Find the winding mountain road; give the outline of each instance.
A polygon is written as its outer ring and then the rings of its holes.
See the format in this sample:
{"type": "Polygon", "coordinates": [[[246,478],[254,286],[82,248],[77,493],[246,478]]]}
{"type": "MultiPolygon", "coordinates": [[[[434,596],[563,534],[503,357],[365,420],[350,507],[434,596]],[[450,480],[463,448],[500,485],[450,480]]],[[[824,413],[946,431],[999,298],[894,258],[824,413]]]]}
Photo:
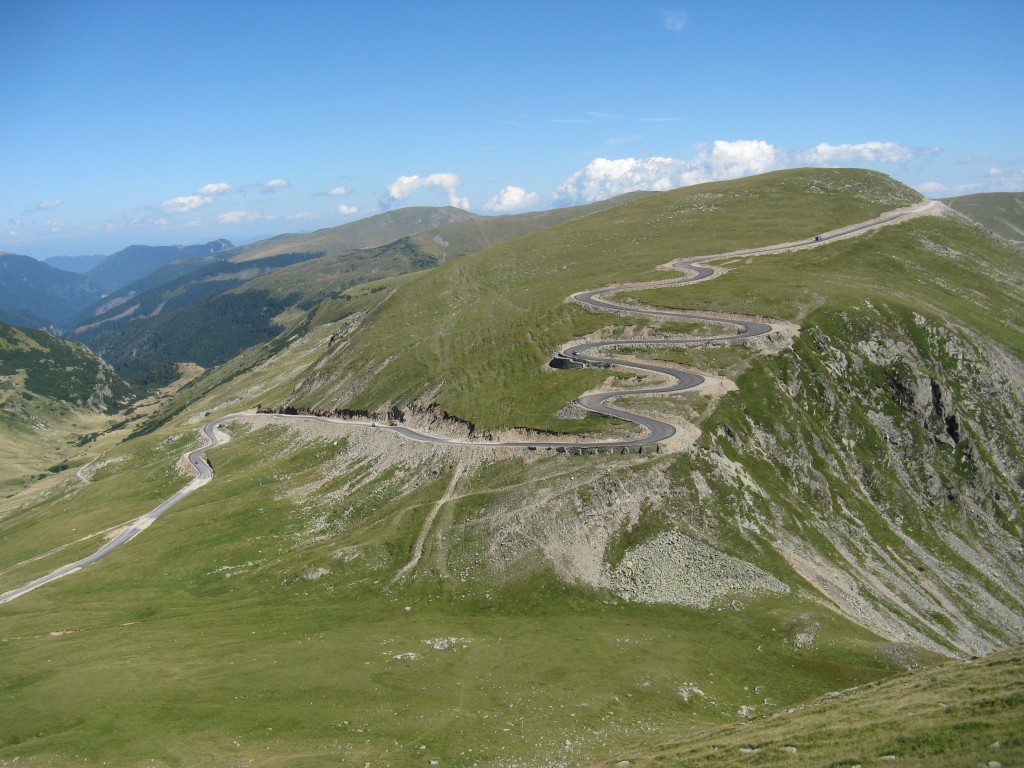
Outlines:
{"type": "MultiPolygon", "coordinates": [[[[669,266],[688,273],[677,278],[646,283],[626,284],[577,293],[572,296],[573,300],[595,311],[736,326],[736,333],[727,336],[692,338],[631,338],[580,343],[564,349],[557,357],[584,365],[625,367],[666,377],[670,382],[662,386],[586,394],[575,401],[587,410],[637,424],[645,433],[635,438],[598,441],[478,441],[460,440],[417,431],[403,426],[370,424],[313,415],[274,415],[280,419],[300,419],[391,431],[411,440],[439,445],[505,448],[520,447],[537,449],[618,447],[643,446],[665,441],[675,434],[676,428],[669,423],[614,407],[608,403],[616,398],[675,393],[695,388],[706,380],[703,376],[673,368],[603,355],[604,351],[628,346],[663,347],[690,347],[712,343],[734,343],[770,333],[772,326],[764,322],[650,307],[619,304],[607,298],[623,291],[659,287],[679,286],[712,278],[718,273],[706,263],[723,259],[788,251],[809,248],[893,223],[910,216],[922,214],[940,204],[936,201],[927,201],[917,205],[891,212],[873,220],[820,235],[813,239],[671,262],[669,266]]],[[[227,441],[228,435],[218,429],[222,423],[252,414],[236,413],[218,418],[202,427],[203,446],[186,454],[187,461],[199,475],[172,497],[127,525],[95,553],[62,567],[19,588],[0,594],[0,604],[9,602],[37,588],[85,568],[136,537],[169,509],[213,478],[213,470],[206,457],[206,450],[227,441]]]]}
{"type": "Polygon", "coordinates": [[[146,529],[169,509],[213,478],[213,471],[205,456],[206,450],[227,440],[216,428],[223,421],[219,419],[204,426],[202,432],[207,444],[186,454],[187,461],[198,471],[198,476],[173,496],[163,502],[155,508],[125,526],[94,553],[59,568],[18,588],[0,594],[0,604],[9,602],[39,587],[74,573],[98,561],[116,549],[132,540],[146,529]]]}

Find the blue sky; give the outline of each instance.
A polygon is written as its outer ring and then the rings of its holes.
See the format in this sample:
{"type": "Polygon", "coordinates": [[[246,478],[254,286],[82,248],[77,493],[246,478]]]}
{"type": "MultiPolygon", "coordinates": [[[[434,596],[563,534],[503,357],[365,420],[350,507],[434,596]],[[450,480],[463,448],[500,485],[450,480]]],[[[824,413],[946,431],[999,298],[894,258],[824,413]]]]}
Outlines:
{"type": "Polygon", "coordinates": [[[396,206],[455,204],[485,215],[586,202],[638,188],[659,189],[801,165],[855,166],[879,169],[933,197],[1024,189],[1024,4],[1016,0],[959,2],[645,2],[316,2],[143,2],[3,0],[0,11],[0,250],[40,257],[113,252],[131,244],[194,243],[222,236],[233,240],[334,226],[396,206]]]}

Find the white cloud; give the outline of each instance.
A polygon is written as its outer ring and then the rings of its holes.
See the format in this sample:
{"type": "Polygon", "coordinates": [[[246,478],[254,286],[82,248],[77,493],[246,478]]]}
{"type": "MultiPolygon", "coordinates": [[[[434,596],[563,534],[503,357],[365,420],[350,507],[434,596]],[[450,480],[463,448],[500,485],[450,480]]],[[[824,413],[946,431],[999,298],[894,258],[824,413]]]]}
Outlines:
{"type": "Polygon", "coordinates": [[[40,202],[35,205],[34,210],[48,210],[56,207],[62,204],[62,199],[52,199],[50,200],[45,200],[40,202]]]}
{"type": "Polygon", "coordinates": [[[534,205],[539,201],[539,194],[528,192],[519,186],[507,185],[496,195],[485,204],[485,208],[492,211],[500,211],[504,212],[521,210],[534,205]]]}
{"type": "Polygon", "coordinates": [[[160,204],[161,209],[169,213],[185,213],[212,204],[214,201],[212,197],[207,195],[198,194],[196,195],[180,196],[169,199],[160,204]]]}
{"type": "Polygon", "coordinates": [[[982,187],[989,191],[1012,191],[1019,192],[1024,186],[1024,167],[1019,166],[1018,161],[1012,160],[1008,165],[998,166],[990,166],[983,174],[978,177],[978,182],[975,186],[982,187]]]}
{"type": "Polygon", "coordinates": [[[335,196],[341,196],[346,194],[349,192],[345,187],[339,186],[330,190],[329,194],[335,196]]]}
{"type": "Polygon", "coordinates": [[[599,157],[567,178],[554,192],[554,201],[567,204],[595,201],[637,190],[662,191],[692,184],[737,178],[798,165],[827,165],[873,163],[903,163],[924,155],[937,154],[939,149],[910,147],[893,142],[871,142],[835,145],[823,142],[812,148],[793,151],[778,148],[763,140],[719,141],[713,143],[710,150],[702,149],[690,160],[662,157],[608,159],[599,157]]]}
{"type": "Polygon", "coordinates": [[[291,214],[286,217],[289,220],[300,220],[310,220],[316,218],[312,213],[306,212],[296,212],[298,213],[291,214]]]}
{"type": "Polygon", "coordinates": [[[266,181],[262,187],[262,191],[271,192],[279,189],[286,188],[291,185],[288,180],[279,178],[266,181]]]}
{"type": "Polygon", "coordinates": [[[224,194],[233,191],[232,185],[224,182],[219,182],[215,183],[209,183],[204,185],[197,190],[197,194],[205,196],[224,194]]]}
{"type": "Polygon", "coordinates": [[[948,187],[940,182],[930,181],[918,185],[918,190],[926,194],[939,193],[948,191],[948,187]]]}
{"type": "Polygon", "coordinates": [[[846,144],[836,145],[821,143],[811,149],[798,152],[797,159],[802,163],[812,165],[825,165],[840,162],[858,161],[863,162],[890,162],[894,163],[905,162],[920,154],[921,150],[892,142],[866,142],[858,144],[846,144]]]}
{"type": "Polygon", "coordinates": [[[406,199],[422,188],[434,188],[443,190],[448,194],[449,205],[469,210],[470,206],[468,198],[458,196],[457,189],[462,180],[456,173],[435,173],[423,178],[417,175],[400,177],[387,186],[387,190],[390,200],[394,202],[406,199]]]}
{"type": "Polygon", "coordinates": [[[711,154],[698,155],[698,161],[710,168],[712,180],[732,179],[748,175],[763,173],[779,167],[781,159],[777,150],[770,144],[761,140],[741,140],[733,142],[715,140],[711,154]]]}
{"type": "Polygon", "coordinates": [[[254,221],[270,219],[271,217],[265,215],[244,210],[239,210],[235,211],[231,211],[218,214],[217,219],[220,224],[236,224],[254,221]]]}
{"type": "Polygon", "coordinates": [[[682,186],[761,173],[777,168],[781,163],[781,153],[768,142],[757,140],[741,140],[733,142],[715,140],[710,151],[704,150],[691,159],[683,160],[666,157],[608,159],[599,157],[573,174],[554,191],[555,200],[567,203],[591,202],[629,192],[642,190],[663,191],[682,186]]]}
{"type": "Polygon", "coordinates": [[[669,30],[677,32],[682,30],[685,26],[688,20],[686,12],[681,10],[664,10],[662,13],[662,20],[664,27],[669,30]]]}
{"type": "Polygon", "coordinates": [[[349,206],[341,203],[338,207],[338,212],[345,215],[349,215],[354,214],[358,212],[358,208],[355,206],[349,206]]]}

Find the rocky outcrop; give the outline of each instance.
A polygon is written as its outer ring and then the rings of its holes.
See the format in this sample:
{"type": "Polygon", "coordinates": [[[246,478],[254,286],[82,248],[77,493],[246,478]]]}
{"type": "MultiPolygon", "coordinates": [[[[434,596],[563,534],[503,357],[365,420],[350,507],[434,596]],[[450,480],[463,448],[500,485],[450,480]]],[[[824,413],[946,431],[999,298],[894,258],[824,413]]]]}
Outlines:
{"type": "Polygon", "coordinates": [[[748,383],[747,401],[763,400],[758,412],[725,408],[697,462],[708,478],[735,490],[728,497],[706,494],[694,480],[688,493],[716,509],[704,521],[709,531],[735,526],[747,539],[772,545],[798,574],[844,613],[886,637],[960,655],[982,654],[1024,640],[1024,538],[1020,513],[1024,506],[1024,407],[1024,365],[1006,351],[960,327],[918,315],[872,307],[857,316],[835,312],[807,330],[792,352],[764,369],[764,377],[748,383]]]}
{"type": "Polygon", "coordinates": [[[670,603],[708,608],[721,598],[761,592],[787,592],[791,589],[780,580],[751,563],[728,555],[708,545],[691,538],[678,531],[668,531],[629,551],[616,568],[607,570],[607,585],[628,600],[652,603],[670,603]]]}

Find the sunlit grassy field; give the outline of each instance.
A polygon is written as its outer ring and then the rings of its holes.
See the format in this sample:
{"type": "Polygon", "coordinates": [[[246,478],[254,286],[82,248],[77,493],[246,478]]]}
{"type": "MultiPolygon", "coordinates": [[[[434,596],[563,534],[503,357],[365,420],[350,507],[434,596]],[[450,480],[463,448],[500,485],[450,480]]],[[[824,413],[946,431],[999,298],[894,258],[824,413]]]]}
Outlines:
{"type": "MultiPolygon", "coordinates": [[[[449,476],[441,474],[404,499],[390,497],[386,481],[369,485],[344,503],[367,511],[344,535],[302,545],[303,510],[284,492],[316,477],[317,467],[347,449],[344,441],[298,444],[286,429],[239,431],[233,442],[211,453],[219,476],[135,541],[93,567],[4,606],[0,636],[0,759],[40,757],[51,764],[110,761],[114,764],[215,765],[229,762],[256,765],[407,765],[431,758],[455,765],[543,764],[554,755],[571,762],[614,755],[623,739],[683,721],[701,724],[732,721],[743,705],[772,709],[898,671],[887,644],[806,599],[758,597],[710,611],[639,605],[568,586],[540,570],[506,584],[431,578],[389,586],[390,578],[407,559],[426,510],[444,489],[449,476]],[[809,624],[821,625],[815,648],[795,648],[793,638],[809,624]],[[684,700],[680,686],[698,684],[706,696],[684,700]],[[349,546],[363,553],[349,562],[336,554],[349,546]],[[313,567],[326,567],[327,574],[311,577],[313,567]]],[[[144,463],[95,480],[89,507],[131,491],[153,471],[144,463]]],[[[467,483],[480,495],[515,478],[515,463],[467,483]]],[[[453,508],[457,520],[472,512],[473,504],[453,508]]],[[[159,491],[137,488],[140,504],[159,491]]]]}

